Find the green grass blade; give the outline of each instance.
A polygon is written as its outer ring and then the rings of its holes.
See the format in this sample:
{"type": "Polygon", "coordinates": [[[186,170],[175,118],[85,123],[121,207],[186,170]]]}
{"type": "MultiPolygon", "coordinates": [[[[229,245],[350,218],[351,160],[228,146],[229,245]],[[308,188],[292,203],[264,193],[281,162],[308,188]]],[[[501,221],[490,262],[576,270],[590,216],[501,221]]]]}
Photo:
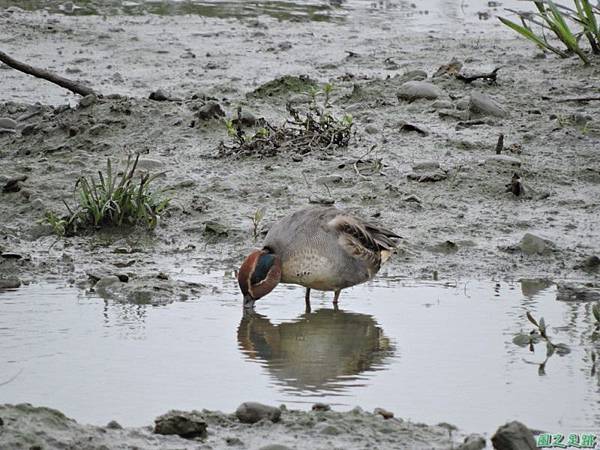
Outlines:
{"type": "Polygon", "coordinates": [[[503,17],[497,17],[501,22],[507,26],[533,42],[541,48],[546,49],[555,53],[564,58],[568,56],[566,53],[550,45],[537,35],[527,28],[524,27],[503,17]]]}

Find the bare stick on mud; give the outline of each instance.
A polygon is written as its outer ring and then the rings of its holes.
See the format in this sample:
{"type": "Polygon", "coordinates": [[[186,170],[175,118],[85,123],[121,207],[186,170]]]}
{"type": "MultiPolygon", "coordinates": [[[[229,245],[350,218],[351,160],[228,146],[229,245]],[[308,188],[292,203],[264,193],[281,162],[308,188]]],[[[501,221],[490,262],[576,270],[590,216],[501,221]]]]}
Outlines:
{"type": "Polygon", "coordinates": [[[600,101],[600,96],[592,96],[590,97],[575,97],[569,98],[557,99],[556,101],[560,103],[567,102],[583,102],[596,101],[600,101]]]}
{"type": "Polygon", "coordinates": [[[97,93],[89,87],[77,82],[52,73],[46,70],[34,67],[16,60],[0,50],[0,61],[13,68],[20,71],[33,76],[44,79],[60,86],[82,96],[84,96],[97,93]]]}

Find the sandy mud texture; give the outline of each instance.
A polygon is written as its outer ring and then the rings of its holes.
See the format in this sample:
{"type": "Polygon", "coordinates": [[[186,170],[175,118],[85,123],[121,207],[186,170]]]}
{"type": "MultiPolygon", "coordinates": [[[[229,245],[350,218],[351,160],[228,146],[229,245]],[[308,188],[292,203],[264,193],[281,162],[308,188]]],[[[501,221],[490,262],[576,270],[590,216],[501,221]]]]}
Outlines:
{"type": "MultiPolygon", "coordinates": [[[[284,406],[277,408],[252,402],[241,404],[234,415],[208,410],[186,412],[171,411],[155,419],[153,427],[125,428],[113,420],[105,426],[82,425],[53,409],[26,404],[12,405],[0,405],[0,449],[92,450],[119,449],[204,450],[230,448],[243,448],[261,450],[282,450],[303,449],[320,450],[360,448],[365,449],[436,449],[481,450],[485,445],[485,439],[481,435],[458,436],[454,427],[448,424],[429,426],[395,418],[386,411],[380,410],[370,413],[357,408],[347,412],[334,412],[323,404],[314,404],[312,412],[289,410],[284,406]]],[[[499,450],[533,450],[535,447],[532,432],[519,422],[512,422],[500,427],[491,440],[499,450]]]]}

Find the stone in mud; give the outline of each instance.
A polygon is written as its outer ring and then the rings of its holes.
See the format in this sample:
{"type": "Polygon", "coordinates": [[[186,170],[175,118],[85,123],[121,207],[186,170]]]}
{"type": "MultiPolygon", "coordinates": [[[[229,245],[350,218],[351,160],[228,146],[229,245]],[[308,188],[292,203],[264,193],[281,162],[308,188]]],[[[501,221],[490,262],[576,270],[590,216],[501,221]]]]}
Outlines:
{"type": "Polygon", "coordinates": [[[581,263],[576,265],[574,268],[588,270],[592,271],[597,269],[600,268],[600,259],[597,255],[593,255],[585,258],[581,263]]]}
{"type": "Polygon", "coordinates": [[[382,416],[385,420],[390,419],[394,417],[394,413],[390,411],[386,410],[382,408],[375,408],[373,412],[373,414],[382,416]]]}
{"type": "Polygon", "coordinates": [[[436,99],[443,96],[443,91],[432,83],[421,81],[408,81],[400,86],[397,96],[400,100],[413,101],[419,99],[436,99]]]}
{"type": "Polygon", "coordinates": [[[17,126],[17,122],[12,119],[8,118],[0,118],[0,134],[7,133],[15,133],[16,131],[17,126]]]}
{"type": "Polygon", "coordinates": [[[296,76],[286,75],[263,84],[253,91],[249,96],[266,97],[290,96],[290,94],[303,94],[319,87],[317,82],[305,75],[296,76]]]}
{"type": "Polygon", "coordinates": [[[521,161],[517,158],[507,155],[499,154],[501,155],[494,155],[489,157],[485,159],[485,163],[487,166],[496,165],[511,167],[518,167],[522,165],[521,161]]]}
{"type": "Polygon", "coordinates": [[[508,112],[495,100],[483,94],[476,92],[470,94],[469,105],[469,110],[473,115],[490,116],[503,118],[508,116],[508,112]]]}
{"type": "Polygon", "coordinates": [[[471,434],[464,439],[464,442],[457,447],[457,450],[480,450],[484,449],[486,445],[486,441],[484,437],[480,435],[476,434],[471,434]]]}
{"type": "Polygon", "coordinates": [[[219,103],[212,101],[210,101],[205,104],[197,111],[196,116],[199,119],[204,121],[208,121],[208,120],[220,118],[226,116],[224,111],[219,103]]]}
{"type": "Polygon", "coordinates": [[[439,169],[434,171],[417,171],[409,173],[406,177],[410,180],[420,182],[436,182],[444,180],[447,178],[447,174],[443,170],[439,169]]]}
{"type": "Polygon", "coordinates": [[[555,246],[553,242],[547,239],[542,238],[537,236],[530,233],[526,233],[521,240],[519,244],[520,250],[526,255],[546,255],[550,254],[554,250],[555,246]]]}
{"type": "Polygon", "coordinates": [[[163,90],[159,89],[155,91],[154,91],[149,95],[149,99],[151,100],[158,101],[166,101],[170,100],[170,98],[163,90]]]}
{"type": "Polygon", "coordinates": [[[198,412],[171,411],[155,419],[154,433],[165,435],[176,435],[188,439],[207,436],[207,424],[202,415],[198,412]]]}
{"type": "Polygon", "coordinates": [[[21,285],[21,281],[19,278],[12,276],[13,277],[0,278],[0,289],[15,289],[20,287],[21,285]]]}
{"type": "Polygon", "coordinates": [[[116,284],[121,282],[118,276],[114,275],[110,275],[102,277],[96,282],[94,286],[94,290],[102,297],[110,297],[111,293],[108,290],[108,288],[116,284]]]}
{"type": "Polygon", "coordinates": [[[330,411],[331,409],[330,405],[323,403],[322,403],[319,402],[312,405],[312,411],[330,411]]]}
{"type": "Polygon", "coordinates": [[[584,284],[568,283],[557,283],[557,294],[556,299],[560,301],[584,301],[588,302],[595,301],[600,301],[600,285],[595,285],[591,283],[584,284]]]}
{"type": "Polygon", "coordinates": [[[4,193],[11,193],[20,191],[22,186],[22,182],[26,181],[28,177],[27,175],[22,175],[20,176],[14,177],[9,179],[5,184],[2,189],[3,194],[4,193]]]}
{"type": "Polygon", "coordinates": [[[111,429],[123,429],[123,428],[117,421],[113,420],[111,420],[106,426],[106,428],[111,429]]]}
{"type": "Polygon", "coordinates": [[[536,442],[532,433],[525,425],[517,421],[513,421],[504,425],[499,428],[491,439],[494,449],[499,450],[537,450],[536,442]]]}
{"type": "Polygon", "coordinates": [[[89,107],[97,102],[97,98],[95,94],[88,94],[79,101],[79,106],[83,108],[89,107]]]}
{"type": "Polygon", "coordinates": [[[367,134],[369,134],[373,135],[379,133],[379,129],[376,126],[369,124],[364,129],[367,134]]]}
{"type": "Polygon", "coordinates": [[[234,119],[231,121],[235,124],[239,123],[245,126],[253,126],[257,124],[259,120],[256,115],[246,109],[242,109],[241,112],[240,117],[236,114],[234,119]]]}
{"type": "Polygon", "coordinates": [[[278,408],[266,405],[256,402],[245,402],[238,407],[235,413],[240,422],[245,423],[252,424],[264,419],[270,420],[273,422],[278,422],[281,416],[281,410],[278,408]]]}

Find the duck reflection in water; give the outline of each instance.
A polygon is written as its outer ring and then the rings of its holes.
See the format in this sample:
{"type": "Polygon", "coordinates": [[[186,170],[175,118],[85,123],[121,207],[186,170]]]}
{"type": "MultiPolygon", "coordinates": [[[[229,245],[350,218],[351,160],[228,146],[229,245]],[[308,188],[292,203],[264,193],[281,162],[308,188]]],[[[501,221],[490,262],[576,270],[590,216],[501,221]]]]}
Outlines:
{"type": "Polygon", "coordinates": [[[357,385],[356,381],[364,378],[358,376],[365,371],[383,370],[396,350],[372,316],[333,309],[321,309],[311,313],[307,312],[291,322],[286,322],[275,325],[265,316],[252,312],[245,313],[238,329],[238,341],[240,349],[250,359],[261,363],[279,383],[294,390],[316,392],[326,391],[331,392],[341,391],[357,385]]]}

